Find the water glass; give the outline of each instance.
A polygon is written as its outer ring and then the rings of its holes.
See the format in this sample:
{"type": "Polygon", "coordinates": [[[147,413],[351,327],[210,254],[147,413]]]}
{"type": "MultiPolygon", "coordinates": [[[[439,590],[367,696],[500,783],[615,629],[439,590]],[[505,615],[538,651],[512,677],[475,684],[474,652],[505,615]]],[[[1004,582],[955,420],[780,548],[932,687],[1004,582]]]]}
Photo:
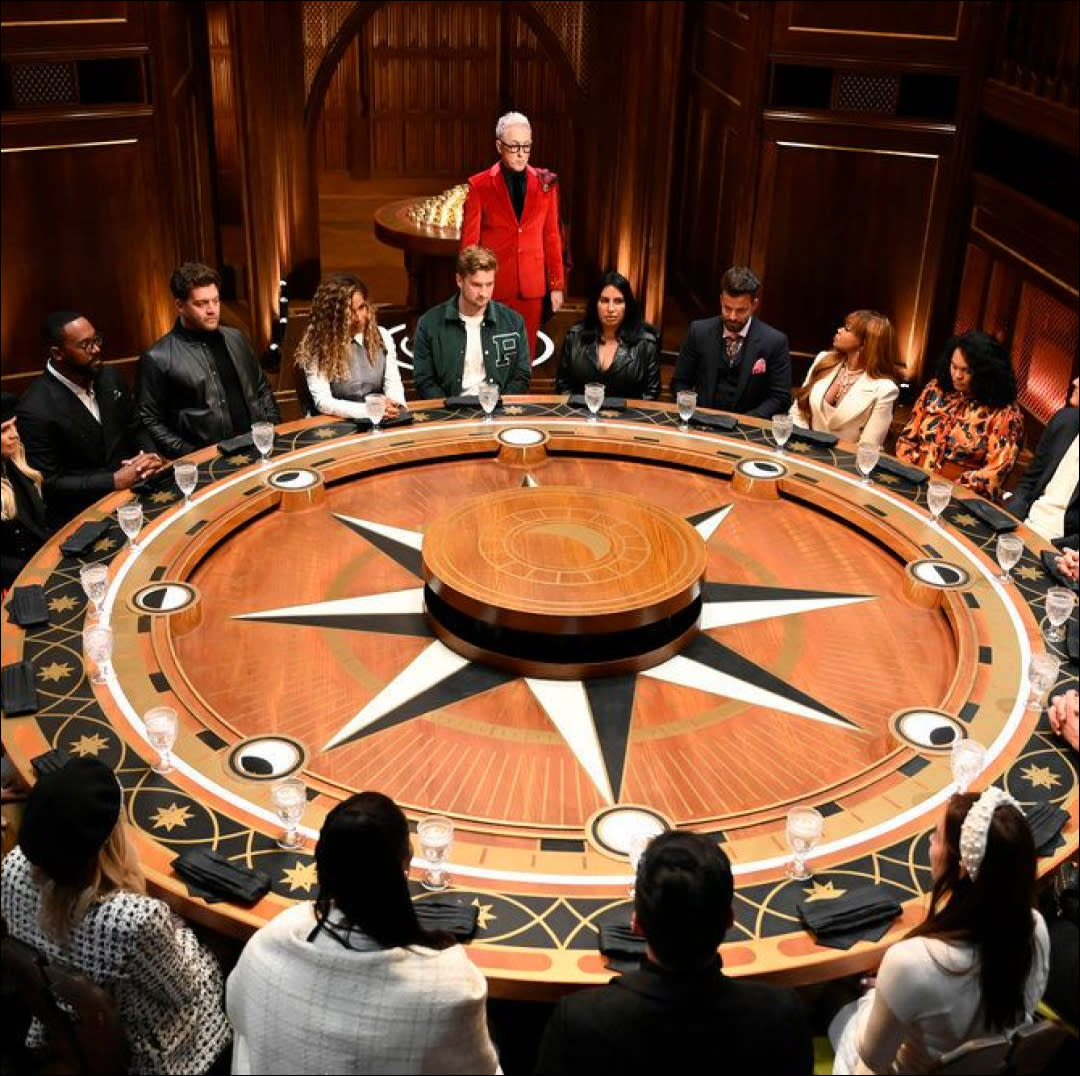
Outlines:
{"type": "Polygon", "coordinates": [[[1061,642],[1065,640],[1066,635],[1062,627],[1070,617],[1077,600],[1076,595],[1072,590],[1062,587],[1051,587],[1047,592],[1045,598],[1045,608],[1046,616],[1050,626],[1045,635],[1046,640],[1053,642],[1061,642]]]}
{"type": "Polygon", "coordinates": [[[260,465],[269,465],[269,457],[272,451],[275,433],[273,424],[268,422],[257,422],[250,427],[253,442],[260,455],[260,465]]]}
{"type": "Polygon", "coordinates": [[[771,426],[773,438],[777,446],[777,454],[783,455],[784,447],[791,435],[793,427],[793,421],[791,415],[785,412],[773,415],[771,419],[771,426]]]}
{"type": "Polygon", "coordinates": [[[984,745],[974,740],[964,738],[953,741],[951,752],[951,768],[955,784],[955,791],[960,794],[965,793],[985,767],[987,751],[984,745]]]}
{"type": "Polygon", "coordinates": [[[190,495],[196,489],[198,482],[198,465],[190,462],[177,462],[174,466],[174,478],[179,489],[183,495],[184,501],[183,505],[185,509],[191,506],[190,495]]]}
{"type": "Polygon", "coordinates": [[[483,422],[488,423],[494,423],[493,413],[498,403],[500,394],[499,385],[495,382],[489,380],[482,383],[478,390],[478,399],[485,416],[483,422]]]}
{"type": "Polygon", "coordinates": [[[817,809],[807,806],[797,806],[788,811],[786,821],[786,839],[794,857],[785,872],[789,879],[803,881],[812,877],[812,873],[806,866],[806,859],[820,840],[824,829],[824,818],[817,809]]]}
{"type": "Polygon", "coordinates": [[[117,518],[120,528],[129,541],[129,549],[134,550],[138,548],[138,544],[136,540],[144,521],[143,509],[140,502],[135,501],[121,506],[117,510],[117,518]]]}
{"type": "Polygon", "coordinates": [[[144,725],[149,743],[159,753],[159,762],[151,768],[159,774],[170,773],[174,768],[172,750],[178,736],[178,715],[176,710],[167,706],[160,706],[149,709],[143,717],[144,725]]]}
{"type": "Polygon", "coordinates": [[[677,393],[676,399],[680,420],[680,429],[686,432],[689,428],[689,420],[693,416],[697,403],[697,393],[691,390],[682,390],[677,393]]]}
{"type": "Polygon", "coordinates": [[[113,632],[111,628],[99,622],[86,627],[83,634],[84,652],[86,659],[94,666],[90,678],[91,683],[98,685],[105,684],[112,674],[111,665],[114,642],[113,632]]]}
{"type": "Polygon", "coordinates": [[[97,563],[83,564],[79,571],[81,585],[88,599],[92,603],[94,615],[100,619],[107,589],[108,575],[108,565],[97,563]]]}
{"type": "Polygon", "coordinates": [[[926,494],[926,502],[932,518],[933,525],[940,528],[940,516],[948,505],[952,495],[952,485],[948,480],[934,479],[928,483],[926,494]]]}
{"type": "Polygon", "coordinates": [[[368,417],[372,424],[372,434],[378,434],[380,425],[385,415],[386,409],[386,397],[382,394],[372,393],[365,397],[365,404],[368,417]]]}
{"type": "Polygon", "coordinates": [[[1030,688],[1030,696],[1027,706],[1028,710],[1038,712],[1042,707],[1042,698],[1055,684],[1060,670],[1061,662],[1059,658],[1054,655],[1046,653],[1036,653],[1031,656],[1028,672],[1028,677],[1030,688]]]}
{"type": "Polygon", "coordinates": [[[584,387],[584,394],[586,405],[590,413],[590,417],[589,421],[597,421],[596,417],[603,404],[605,393],[605,386],[601,383],[587,383],[584,387]]]}
{"type": "Polygon", "coordinates": [[[271,790],[271,798],[276,813],[285,828],[285,832],[277,841],[278,846],[286,850],[294,851],[303,847],[304,841],[298,829],[307,802],[306,789],[303,781],[294,777],[288,777],[275,782],[271,790]]]}
{"type": "Polygon", "coordinates": [[[454,835],[454,826],[450,819],[440,816],[429,816],[420,820],[417,826],[417,833],[421,849],[421,853],[427,868],[421,882],[422,887],[431,891],[442,891],[449,887],[449,879],[444,868],[449,849],[454,835]]]}
{"type": "Polygon", "coordinates": [[[880,448],[876,443],[860,442],[857,447],[856,460],[856,467],[862,475],[861,485],[869,487],[873,484],[870,477],[880,458],[880,448]]]}
{"type": "Polygon", "coordinates": [[[1022,555],[1024,547],[1022,540],[1015,535],[1007,534],[998,535],[996,543],[996,559],[1003,572],[998,577],[999,581],[1007,584],[1011,582],[1011,570],[1019,561],[1022,555]]]}

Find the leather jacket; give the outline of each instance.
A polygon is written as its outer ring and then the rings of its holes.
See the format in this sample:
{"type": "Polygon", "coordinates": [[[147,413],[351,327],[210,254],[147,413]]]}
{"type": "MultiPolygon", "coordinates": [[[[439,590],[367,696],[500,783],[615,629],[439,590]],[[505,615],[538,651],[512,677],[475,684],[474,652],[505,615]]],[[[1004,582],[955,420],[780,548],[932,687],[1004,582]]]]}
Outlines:
{"type": "MultiPolygon", "coordinates": [[[[140,358],[137,375],[137,398],[140,417],[162,455],[173,458],[247,431],[233,429],[224,389],[204,333],[186,330],[178,319],[172,330],[152,345],[140,358]]],[[[236,370],[252,422],[264,421],[278,423],[280,416],[274,396],[247,337],[237,329],[221,325],[219,329],[236,370]]]]}
{"type": "Polygon", "coordinates": [[[660,342],[657,330],[649,324],[642,325],[642,335],[635,344],[628,346],[621,340],[612,363],[607,370],[601,371],[598,366],[596,340],[585,341],[583,337],[584,323],[580,321],[569,329],[563,343],[556,378],[557,392],[581,393],[587,382],[603,382],[607,395],[638,399],[658,399],[661,391],[660,356],[660,342]]]}

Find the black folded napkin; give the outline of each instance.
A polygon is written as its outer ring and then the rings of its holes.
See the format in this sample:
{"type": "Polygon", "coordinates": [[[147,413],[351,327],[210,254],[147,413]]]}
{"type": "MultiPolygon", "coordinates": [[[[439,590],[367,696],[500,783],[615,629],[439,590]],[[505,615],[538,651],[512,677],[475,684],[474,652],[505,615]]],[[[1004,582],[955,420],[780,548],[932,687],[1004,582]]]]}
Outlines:
{"type": "Polygon", "coordinates": [[[254,904],[271,889],[271,879],[265,872],[251,869],[227,859],[220,853],[209,849],[195,848],[182,853],[172,863],[173,868],[188,884],[193,895],[201,897],[209,902],[229,901],[244,904],[254,904]]]}
{"type": "Polygon", "coordinates": [[[35,773],[39,778],[48,774],[54,773],[64,768],[74,757],[71,753],[62,748],[55,748],[31,759],[31,765],[35,773]]]}
{"type": "Polygon", "coordinates": [[[838,442],[837,435],[824,431],[817,431],[804,427],[793,425],[790,436],[791,440],[801,441],[824,447],[831,447],[838,442]]]}
{"type": "Polygon", "coordinates": [[[60,546],[62,552],[69,556],[79,556],[85,553],[107,532],[111,525],[111,520],[104,519],[96,521],[89,521],[80,525],[60,546]]]}
{"type": "MultiPolygon", "coordinates": [[[[624,411],[627,406],[627,399],[622,397],[605,396],[602,405],[602,409],[607,410],[624,411]]],[[[588,408],[584,395],[580,394],[574,394],[569,397],[568,402],[569,406],[580,408],[588,408]]]]}
{"type": "Polygon", "coordinates": [[[1080,584],[1061,572],[1056,563],[1061,554],[1055,550],[1045,550],[1039,555],[1045,570],[1049,574],[1056,584],[1076,591],[1080,588],[1080,584]]]}
{"type": "Polygon", "coordinates": [[[5,716],[17,716],[36,712],[38,708],[38,700],[35,679],[35,666],[29,658],[4,666],[0,672],[0,702],[5,716]]]}
{"type": "Polygon", "coordinates": [[[914,485],[921,485],[929,481],[928,473],[919,468],[907,465],[891,457],[883,455],[879,459],[876,469],[883,472],[900,478],[914,485]]]}
{"type": "Polygon", "coordinates": [[[1013,531],[1019,526],[1019,521],[1014,517],[982,499],[968,498],[953,502],[958,509],[969,512],[986,524],[995,534],[1013,531]]]}
{"type": "Polygon", "coordinates": [[[840,949],[848,949],[861,940],[875,941],[884,936],[892,922],[901,914],[901,906],[888,890],[880,886],[866,886],[850,890],[840,897],[829,900],[803,901],[796,906],[800,917],[819,945],[840,949]]]}
{"type": "Polygon", "coordinates": [[[218,443],[218,450],[221,455],[230,455],[249,451],[247,450],[255,451],[252,434],[249,432],[244,434],[238,435],[224,440],[218,443]]]}
{"type": "Polygon", "coordinates": [[[600,925],[598,948],[615,970],[630,970],[637,967],[646,955],[646,940],[642,935],[634,933],[629,925],[612,923],[600,925]]]}
{"type": "Polygon", "coordinates": [[[49,623],[49,614],[45,599],[43,588],[37,584],[15,587],[7,606],[11,622],[21,627],[31,627],[49,623]]]}
{"type": "Polygon", "coordinates": [[[459,941],[466,942],[474,937],[478,924],[478,907],[466,902],[465,898],[443,898],[421,899],[414,902],[414,908],[421,925],[424,929],[448,932],[459,941]]]}
{"type": "Polygon", "coordinates": [[[459,395],[446,397],[443,405],[448,408],[480,408],[480,404],[479,397],[474,395],[459,395]]]}
{"type": "Polygon", "coordinates": [[[738,421],[734,416],[725,414],[708,414],[703,412],[695,411],[689,420],[690,425],[711,429],[716,429],[728,432],[738,429],[738,421]]]}
{"type": "Polygon", "coordinates": [[[1051,855],[1060,843],[1060,833],[1069,817],[1068,812],[1053,804],[1046,802],[1042,802],[1024,810],[1031,831],[1034,844],[1039,855],[1051,855]]]}
{"type": "MultiPolygon", "coordinates": [[[[381,429],[405,426],[413,423],[415,419],[413,412],[403,408],[392,418],[385,418],[380,424],[381,429]]],[[[372,429],[372,424],[369,418],[358,418],[354,420],[358,431],[366,431],[372,429]]]]}

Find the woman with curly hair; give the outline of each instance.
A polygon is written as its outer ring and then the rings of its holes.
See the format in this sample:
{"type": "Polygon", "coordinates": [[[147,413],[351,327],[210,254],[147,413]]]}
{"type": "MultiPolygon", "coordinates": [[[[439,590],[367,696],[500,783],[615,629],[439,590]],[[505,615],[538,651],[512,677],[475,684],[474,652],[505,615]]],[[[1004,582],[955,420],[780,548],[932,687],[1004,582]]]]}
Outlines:
{"type": "Polygon", "coordinates": [[[0,518],[0,533],[3,537],[1,590],[6,591],[29,560],[50,535],[42,494],[42,475],[28,463],[24,447],[18,434],[15,410],[17,398],[13,393],[4,392],[0,404],[0,518]]]}
{"type": "Polygon", "coordinates": [[[894,404],[899,392],[896,380],[899,362],[895,331],[888,317],[874,311],[858,310],[848,315],[834,336],[832,350],[818,353],[802,386],[794,390],[791,416],[796,426],[832,433],[843,441],[871,443],[882,448],[891,426],[894,404]]]}
{"type": "Polygon", "coordinates": [[[872,989],[860,1002],[841,1010],[829,1031],[834,1042],[839,1031],[834,1072],[911,1073],[931,1071],[936,1058],[971,1039],[994,1033],[1007,1034],[1030,1020],[1048,982],[1049,940],[1046,925],[1035,907],[1036,852],[1028,823],[1013,797],[992,786],[980,795],[953,795],[931,839],[930,856],[933,884],[927,916],[904,940],[887,949],[872,989]]]}
{"type": "Polygon", "coordinates": [[[295,362],[303,373],[316,408],[320,413],[359,420],[368,416],[363,399],[370,394],[383,394],[386,398],[386,416],[393,417],[405,404],[405,395],[396,359],[396,349],[390,334],[379,327],[366,284],[350,273],[331,276],[319,285],[313,298],[307,327],[296,352],[295,362]]]}
{"type": "Polygon", "coordinates": [[[970,331],[948,340],[935,375],[917,399],[909,421],[897,440],[896,456],[905,462],[921,467],[988,497],[999,499],[1002,487],[1017,460],[1023,440],[1023,416],[1016,402],[1016,381],[1008,356],[1001,344],[984,332],[970,331]]]}

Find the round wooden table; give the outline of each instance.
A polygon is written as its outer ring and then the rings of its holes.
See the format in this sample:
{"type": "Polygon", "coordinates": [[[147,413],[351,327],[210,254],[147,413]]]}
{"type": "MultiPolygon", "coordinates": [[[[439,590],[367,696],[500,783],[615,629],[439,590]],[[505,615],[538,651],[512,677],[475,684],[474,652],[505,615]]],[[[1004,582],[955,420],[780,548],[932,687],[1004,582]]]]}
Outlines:
{"type": "MultiPolygon", "coordinates": [[[[950,744],[968,736],[990,749],[984,781],[1001,779],[1022,804],[1049,802],[1069,810],[1067,827],[1041,867],[1049,869],[1077,847],[1077,769],[1036,712],[1024,710],[1029,653],[1043,648],[1039,620],[1048,578],[1038,558],[1045,544],[1022,528],[1027,548],[1009,586],[996,580],[993,533],[956,500],[938,530],[929,523],[922,488],[878,471],[873,487],[860,485],[850,450],[795,443],[780,457],[757,422],[743,419],[731,434],[682,429],[669,406],[642,402],[593,422],[558,396],[509,399],[493,424],[435,402],[414,405],[415,423],[371,435],[346,422],[314,418],[279,429],[272,463],[260,467],[252,452],[199,454],[200,486],[186,510],[167,477],[141,494],[148,522],[133,552],[114,525],[82,559],[61,554],[59,534],[20,580],[44,584],[52,623],[26,632],[5,625],[2,660],[33,659],[41,701],[36,715],[4,719],[4,744],[20,770],[52,746],[104,759],[118,771],[150,881],[194,917],[241,936],[316,889],[312,847],[325,812],[351,791],[374,787],[396,798],[412,819],[446,814],[457,829],[449,858],[453,898],[478,908],[479,931],[469,950],[497,995],[542,997],[610,976],[595,944],[600,924],[627,921],[632,835],[672,825],[707,834],[723,844],[736,869],[736,921],[723,952],[727,971],[805,983],[873,966],[883,946],[918,920],[929,881],[928,836],[951,790],[950,744]],[[905,907],[885,938],[843,951],[821,947],[799,926],[798,903],[828,900],[868,883],[886,886],[905,907]],[[169,865],[178,852],[203,842],[270,875],[274,890],[251,909],[192,898],[169,865]],[[86,607],[77,572],[86,558],[111,564],[106,613],[116,633],[115,678],[95,689],[84,674],[80,640],[86,607]],[[786,879],[785,812],[799,803],[816,804],[826,821],[808,883],[786,879]],[[281,851],[268,785],[293,772],[308,785],[304,852],[281,851]],[[156,775],[139,715],[164,702],[183,715],[176,773],[156,775]]],[[[114,494],[83,517],[103,518],[131,495],[114,494]]]]}
{"type": "Polygon", "coordinates": [[[455,227],[443,227],[418,223],[409,216],[409,211],[426,199],[414,197],[394,201],[378,208],[374,218],[374,232],[379,241],[404,252],[405,267],[408,279],[407,307],[422,312],[449,298],[456,291],[455,266],[461,231],[455,227]]]}

